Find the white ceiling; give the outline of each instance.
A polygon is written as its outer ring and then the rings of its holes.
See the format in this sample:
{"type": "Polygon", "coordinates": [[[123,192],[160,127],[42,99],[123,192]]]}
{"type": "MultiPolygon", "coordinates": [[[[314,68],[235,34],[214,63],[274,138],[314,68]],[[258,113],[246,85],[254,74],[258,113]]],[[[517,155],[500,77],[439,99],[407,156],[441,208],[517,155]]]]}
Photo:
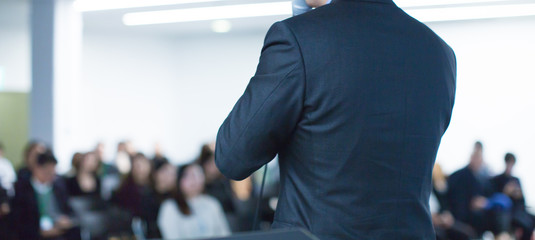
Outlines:
{"type": "MultiPolygon", "coordinates": [[[[141,8],[112,10],[88,12],[83,13],[84,30],[91,33],[114,34],[151,35],[178,36],[193,36],[209,34],[213,34],[211,28],[211,21],[207,21],[183,23],[174,23],[154,25],[136,26],[125,26],[122,22],[122,18],[125,13],[155,10],[186,8],[227,5],[243,3],[270,2],[289,1],[287,0],[223,0],[225,1],[186,4],[171,6],[147,7],[141,8]]],[[[28,25],[29,9],[29,4],[30,0],[0,0],[0,28],[10,28],[27,29],[28,25]]],[[[228,20],[232,23],[232,28],[231,33],[264,33],[273,22],[284,19],[289,16],[273,16],[271,17],[261,17],[228,20]]],[[[395,0],[395,2],[401,5],[408,3],[411,4],[431,1],[441,3],[451,3],[451,0],[395,0]]],[[[489,1],[495,1],[496,4],[516,2],[529,3],[535,3],[535,0],[486,0],[489,1]]],[[[477,0],[455,0],[454,3],[464,3],[473,2],[477,0]]],[[[491,3],[472,3],[477,5],[486,4],[495,4],[491,3]]]]}
{"type": "MultiPolygon", "coordinates": [[[[172,23],[152,25],[136,26],[125,26],[122,21],[122,17],[126,13],[158,10],[216,6],[245,3],[266,2],[272,2],[289,1],[287,0],[226,0],[221,2],[212,2],[193,4],[184,4],[173,6],[165,6],[114,10],[87,12],[83,13],[84,27],[85,31],[92,32],[115,32],[120,31],[126,34],[141,34],[174,35],[182,36],[187,35],[213,34],[211,28],[212,21],[206,21],[182,23],[172,23]]],[[[289,16],[272,16],[268,17],[261,17],[237,19],[230,19],[232,26],[231,33],[265,32],[270,25],[277,21],[287,18],[289,16]]]]}

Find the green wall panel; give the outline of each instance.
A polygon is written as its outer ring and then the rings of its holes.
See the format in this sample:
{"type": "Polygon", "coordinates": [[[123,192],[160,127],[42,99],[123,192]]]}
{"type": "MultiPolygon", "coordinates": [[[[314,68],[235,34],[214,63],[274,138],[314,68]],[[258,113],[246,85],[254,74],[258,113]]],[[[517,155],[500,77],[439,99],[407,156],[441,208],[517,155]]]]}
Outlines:
{"type": "Polygon", "coordinates": [[[28,141],[29,131],[29,95],[26,93],[22,93],[0,92],[0,140],[4,145],[5,157],[12,161],[13,165],[17,168],[22,162],[23,149],[28,141]]]}

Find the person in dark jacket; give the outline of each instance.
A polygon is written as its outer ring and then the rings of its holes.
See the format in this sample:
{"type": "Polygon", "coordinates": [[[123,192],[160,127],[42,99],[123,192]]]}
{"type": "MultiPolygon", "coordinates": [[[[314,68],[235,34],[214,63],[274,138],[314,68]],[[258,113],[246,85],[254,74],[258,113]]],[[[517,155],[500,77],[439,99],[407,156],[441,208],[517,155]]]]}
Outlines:
{"type": "Polygon", "coordinates": [[[88,196],[100,198],[101,191],[101,183],[97,173],[100,163],[97,156],[94,152],[90,152],[83,154],[79,161],[73,161],[73,166],[75,174],[74,176],[65,178],[65,182],[67,187],[68,193],[71,197],[88,196]]]}
{"type": "Polygon", "coordinates": [[[0,239],[10,239],[11,231],[9,231],[9,227],[11,208],[9,201],[8,195],[6,190],[0,185],[0,239]]]}
{"type": "Polygon", "coordinates": [[[274,24],[267,33],[256,73],[220,129],[216,141],[216,164],[225,176],[237,180],[244,179],[279,154],[281,189],[272,228],[306,228],[321,239],[435,239],[429,208],[431,188],[431,173],[441,139],[450,122],[456,86],[456,64],[453,50],[429,28],[408,15],[390,0],[337,0],[330,4],[274,24]]]}
{"type": "Polygon", "coordinates": [[[225,213],[235,213],[234,198],[234,194],[231,185],[230,180],[221,174],[221,173],[215,164],[215,159],[214,154],[215,146],[211,144],[206,144],[202,146],[200,155],[197,160],[197,162],[203,169],[206,178],[205,193],[216,198],[220,203],[224,209],[225,213]]]}
{"type": "Polygon", "coordinates": [[[456,240],[467,240],[477,238],[475,231],[472,227],[456,219],[451,213],[448,201],[448,188],[447,177],[443,172],[438,162],[434,167],[432,175],[433,191],[432,196],[436,201],[436,207],[431,209],[432,218],[436,233],[437,233],[437,240],[455,239],[456,240]]]}
{"type": "Polygon", "coordinates": [[[30,179],[21,179],[17,182],[15,187],[14,212],[14,224],[18,239],[31,240],[47,239],[68,240],[80,239],[80,231],[71,215],[73,211],[68,204],[68,195],[63,182],[56,175],[55,169],[57,161],[50,151],[37,156],[35,164],[32,169],[32,175],[30,179]]]}
{"type": "Polygon", "coordinates": [[[510,197],[513,203],[513,207],[511,211],[513,227],[521,229],[521,233],[520,240],[531,240],[535,226],[534,218],[526,210],[525,200],[520,181],[518,178],[513,176],[513,168],[516,163],[516,156],[510,152],[505,155],[506,170],[503,173],[491,179],[495,192],[504,194],[510,197]]]}
{"type": "Polygon", "coordinates": [[[133,217],[137,217],[141,219],[146,223],[147,229],[146,236],[149,238],[159,238],[161,237],[156,221],[157,217],[156,215],[159,209],[158,199],[154,197],[151,187],[150,175],[152,170],[152,164],[145,155],[141,153],[137,153],[132,157],[131,171],[124,180],[112,198],[112,200],[115,204],[131,213],[133,217]]]}
{"type": "Polygon", "coordinates": [[[455,218],[464,223],[468,224],[475,229],[479,237],[486,231],[491,231],[496,235],[507,236],[509,231],[510,219],[507,209],[511,207],[506,203],[499,206],[495,204],[499,202],[493,194],[490,181],[486,176],[481,174],[483,163],[482,152],[476,149],[471,155],[470,162],[467,166],[453,173],[448,180],[448,202],[451,212],[455,218]]]}

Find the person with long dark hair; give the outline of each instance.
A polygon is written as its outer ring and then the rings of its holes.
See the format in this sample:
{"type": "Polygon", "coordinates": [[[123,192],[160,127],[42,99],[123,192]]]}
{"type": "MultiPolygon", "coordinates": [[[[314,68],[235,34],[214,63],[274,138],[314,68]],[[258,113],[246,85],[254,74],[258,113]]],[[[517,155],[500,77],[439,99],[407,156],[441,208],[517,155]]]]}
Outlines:
{"type": "Polygon", "coordinates": [[[159,212],[158,219],[158,224],[164,238],[171,239],[197,238],[204,237],[212,237],[228,235],[230,231],[221,206],[219,202],[213,197],[203,194],[205,181],[203,170],[198,164],[189,164],[179,168],[176,185],[171,194],[169,199],[162,202],[159,212]]]}
{"type": "Polygon", "coordinates": [[[145,219],[146,227],[145,236],[148,238],[161,238],[162,236],[157,222],[158,218],[158,215],[161,203],[170,197],[173,190],[175,189],[177,176],[177,171],[176,167],[169,163],[168,159],[162,156],[157,156],[152,161],[152,170],[150,174],[150,192],[147,199],[143,200],[142,204],[147,214],[145,219]]]}
{"type": "Polygon", "coordinates": [[[76,161],[73,161],[73,167],[75,172],[75,176],[65,178],[65,181],[69,195],[73,197],[80,196],[87,196],[100,197],[100,181],[97,175],[97,171],[99,167],[99,162],[96,154],[92,152],[88,152],[76,161]]]}
{"type": "Polygon", "coordinates": [[[231,185],[230,180],[224,176],[219,170],[215,164],[215,144],[204,144],[201,149],[200,155],[197,161],[202,168],[204,172],[205,178],[205,193],[216,198],[222,206],[225,213],[234,213],[235,211],[234,200],[233,202],[234,194],[231,185]]]}
{"type": "Polygon", "coordinates": [[[145,234],[148,238],[161,238],[159,231],[156,226],[156,214],[159,206],[158,205],[151,189],[151,177],[152,167],[151,162],[143,153],[137,153],[132,157],[131,171],[124,180],[117,191],[112,197],[112,201],[120,207],[126,210],[134,217],[143,220],[147,226],[145,234]]]}
{"type": "Polygon", "coordinates": [[[132,166],[131,171],[123,181],[120,187],[112,199],[115,203],[131,212],[135,216],[142,216],[143,209],[142,200],[143,196],[149,191],[150,186],[150,182],[151,164],[144,154],[138,152],[132,159],[132,166]]]}

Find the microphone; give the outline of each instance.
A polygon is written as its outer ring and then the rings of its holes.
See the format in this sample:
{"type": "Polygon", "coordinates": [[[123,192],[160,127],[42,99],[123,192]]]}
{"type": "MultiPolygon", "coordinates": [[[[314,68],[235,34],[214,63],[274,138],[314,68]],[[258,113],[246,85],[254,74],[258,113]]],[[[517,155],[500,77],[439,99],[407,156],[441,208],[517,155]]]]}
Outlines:
{"type": "Polygon", "coordinates": [[[259,216],[261,200],[262,200],[265,182],[267,173],[268,166],[267,162],[264,166],[264,170],[262,180],[260,191],[257,201],[254,218],[253,217],[253,222],[252,231],[254,231],[257,229],[259,221],[260,216],[259,216]]]}

